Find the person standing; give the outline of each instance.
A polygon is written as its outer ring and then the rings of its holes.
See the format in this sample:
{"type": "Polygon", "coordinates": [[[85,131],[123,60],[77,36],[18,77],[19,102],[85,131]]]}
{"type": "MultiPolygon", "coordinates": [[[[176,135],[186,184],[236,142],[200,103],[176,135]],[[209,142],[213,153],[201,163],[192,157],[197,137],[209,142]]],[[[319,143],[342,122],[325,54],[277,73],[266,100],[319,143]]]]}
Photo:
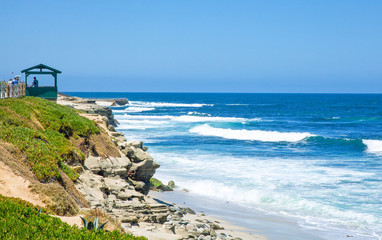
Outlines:
{"type": "Polygon", "coordinates": [[[38,81],[35,76],[34,79],[32,83],[32,87],[38,87],[38,81]]]}

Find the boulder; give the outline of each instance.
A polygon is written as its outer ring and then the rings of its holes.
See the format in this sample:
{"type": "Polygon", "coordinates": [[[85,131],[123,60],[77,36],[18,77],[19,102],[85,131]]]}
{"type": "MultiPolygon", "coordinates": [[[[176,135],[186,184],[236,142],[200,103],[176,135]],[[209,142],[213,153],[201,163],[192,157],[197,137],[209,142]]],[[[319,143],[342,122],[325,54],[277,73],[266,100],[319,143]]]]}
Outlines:
{"type": "Polygon", "coordinates": [[[121,99],[117,99],[116,98],[115,103],[122,106],[128,104],[129,103],[127,98],[119,98],[121,99]]]}
{"type": "Polygon", "coordinates": [[[167,185],[169,188],[174,189],[175,187],[175,182],[173,181],[169,181],[167,185]]]}
{"type": "Polygon", "coordinates": [[[159,180],[155,178],[151,178],[150,181],[150,185],[151,183],[150,189],[154,190],[155,191],[172,191],[174,190],[170,187],[165,185],[159,180]]]}
{"type": "Polygon", "coordinates": [[[136,147],[129,146],[129,147],[125,149],[127,149],[127,153],[126,155],[132,162],[136,163],[147,160],[152,161],[153,161],[153,159],[150,154],[144,151],[140,148],[134,148],[136,147]]]}
{"type": "Polygon", "coordinates": [[[118,178],[104,178],[104,182],[108,189],[111,194],[118,195],[121,190],[128,188],[128,184],[125,180],[118,178]]]}
{"type": "Polygon", "coordinates": [[[107,191],[107,187],[104,182],[102,176],[95,175],[90,172],[90,171],[87,170],[76,180],[75,184],[79,191],[82,192],[85,197],[89,202],[92,206],[98,206],[102,205],[105,199],[104,198],[104,192],[107,191]]]}
{"type": "Polygon", "coordinates": [[[152,159],[146,159],[146,160],[136,163],[134,162],[131,167],[130,170],[131,171],[135,171],[135,173],[134,180],[139,181],[144,181],[145,183],[149,183],[150,179],[155,173],[156,169],[160,167],[161,166],[152,159]]]}
{"type": "Polygon", "coordinates": [[[143,143],[142,141],[138,141],[132,140],[134,141],[128,141],[126,145],[126,147],[127,147],[131,146],[135,148],[139,148],[142,149],[143,143]]]}
{"type": "Polygon", "coordinates": [[[112,176],[122,176],[127,177],[128,169],[131,165],[131,164],[130,160],[126,157],[115,158],[115,157],[110,158],[106,159],[102,159],[101,157],[95,157],[91,156],[86,159],[84,164],[85,168],[90,170],[91,171],[95,174],[96,174],[107,177],[112,176]]]}

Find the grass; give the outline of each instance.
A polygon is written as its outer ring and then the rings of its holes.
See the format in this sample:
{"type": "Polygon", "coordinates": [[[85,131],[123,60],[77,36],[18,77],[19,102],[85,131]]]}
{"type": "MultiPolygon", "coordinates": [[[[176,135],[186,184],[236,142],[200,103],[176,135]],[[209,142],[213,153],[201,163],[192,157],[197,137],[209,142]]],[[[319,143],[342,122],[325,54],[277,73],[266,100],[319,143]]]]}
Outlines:
{"type": "Polygon", "coordinates": [[[70,168],[66,163],[78,160],[83,161],[85,157],[84,153],[73,144],[71,139],[89,139],[91,136],[100,134],[100,130],[92,121],[80,116],[73,110],[67,107],[59,105],[49,101],[33,97],[27,97],[19,99],[4,99],[0,101],[0,139],[16,146],[26,155],[26,158],[36,178],[42,182],[51,182],[60,178],[60,169],[74,181],[78,176],[78,173],[70,168]]]}
{"type": "Polygon", "coordinates": [[[49,208],[58,215],[73,215],[78,213],[78,204],[82,207],[88,207],[88,202],[84,197],[75,187],[73,183],[80,175],[74,166],[82,166],[86,156],[91,155],[103,157],[120,157],[118,150],[105,131],[97,126],[95,122],[79,115],[76,110],[36,97],[25,97],[21,98],[0,99],[0,151],[0,159],[23,176],[28,176],[29,181],[33,182],[33,191],[48,197],[51,201],[47,204],[49,208]],[[41,183],[35,183],[34,179],[41,183]]]}
{"type": "Polygon", "coordinates": [[[120,239],[129,240],[148,240],[143,237],[136,237],[126,234],[122,234],[118,231],[89,231],[75,226],[73,227],[63,222],[59,219],[46,214],[44,208],[40,214],[31,203],[15,198],[10,198],[0,195],[0,239],[79,239],[114,239],[116,240],[120,239]]]}

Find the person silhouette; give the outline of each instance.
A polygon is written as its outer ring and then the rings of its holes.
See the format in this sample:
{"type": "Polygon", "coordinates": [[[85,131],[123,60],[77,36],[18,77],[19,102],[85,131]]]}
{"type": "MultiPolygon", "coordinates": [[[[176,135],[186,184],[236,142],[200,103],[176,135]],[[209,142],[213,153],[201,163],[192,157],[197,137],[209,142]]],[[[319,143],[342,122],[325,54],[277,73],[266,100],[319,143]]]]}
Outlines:
{"type": "Polygon", "coordinates": [[[38,87],[38,81],[35,76],[34,79],[32,83],[32,87],[38,87]]]}

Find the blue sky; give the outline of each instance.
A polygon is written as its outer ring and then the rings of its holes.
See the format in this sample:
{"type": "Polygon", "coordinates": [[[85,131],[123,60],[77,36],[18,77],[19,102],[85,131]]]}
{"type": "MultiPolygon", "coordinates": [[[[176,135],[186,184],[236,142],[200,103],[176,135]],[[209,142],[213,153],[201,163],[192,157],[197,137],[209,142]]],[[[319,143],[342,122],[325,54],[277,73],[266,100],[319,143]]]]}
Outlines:
{"type": "Polygon", "coordinates": [[[25,68],[42,63],[63,71],[59,78],[59,91],[108,91],[215,92],[339,92],[382,93],[382,1],[360,0],[274,1],[178,0],[146,1],[142,0],[88,1],[35,1],[1,0],[0,5],[0,80],[7,79],[10,72],[19,72],[25,68]]]}

